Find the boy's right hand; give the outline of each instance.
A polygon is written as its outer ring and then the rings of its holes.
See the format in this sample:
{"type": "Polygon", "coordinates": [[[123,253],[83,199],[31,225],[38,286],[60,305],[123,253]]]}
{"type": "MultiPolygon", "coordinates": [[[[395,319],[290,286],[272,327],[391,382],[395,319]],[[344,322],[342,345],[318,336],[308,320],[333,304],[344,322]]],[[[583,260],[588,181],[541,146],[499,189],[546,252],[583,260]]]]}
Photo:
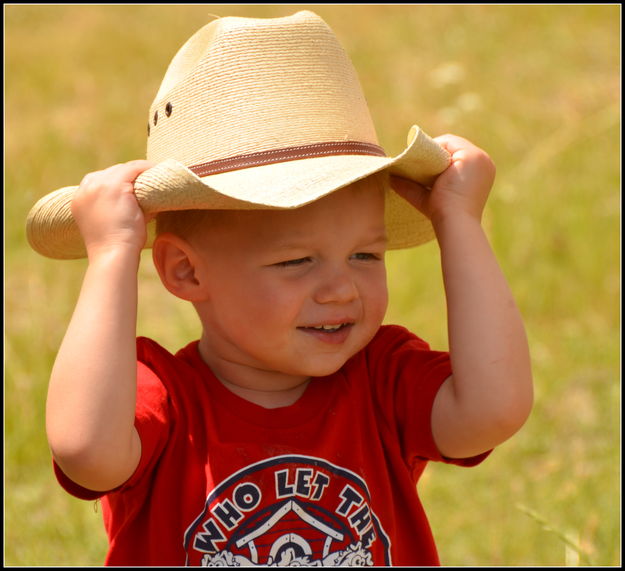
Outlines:
{"type": "Polygon", "coordinates": [[[48,441],[54,457],[61,470],[76,483],[91,490],[105,491],[118,487],[132,475],[141,458],[141,442],[134,426],[137,370],[136,335],[138,280],[137,272],[141,251],[147,239],[146,218],[134,194],[134,181],[139,174],[152,166],[149,161],[137,160],[86,175],[75,194],[72,204],[72,211],[85,243],[89,260],[79,298],[53,367],[46,406],[46,426],[48,441]]]}
{"type": "Polygon", "coordinates": [[[135,249],[138,255],[146,243],[147,236],[146,224],[149,220],[140,208],[134,193],[134,182],[138,175],[154,165],[150,161],[136,160],[113,166],[103,170],[87,174],[83,179],[72,201],[71,210],[83,238],[89,259],[107,251],[123,248],[135,249]]]}

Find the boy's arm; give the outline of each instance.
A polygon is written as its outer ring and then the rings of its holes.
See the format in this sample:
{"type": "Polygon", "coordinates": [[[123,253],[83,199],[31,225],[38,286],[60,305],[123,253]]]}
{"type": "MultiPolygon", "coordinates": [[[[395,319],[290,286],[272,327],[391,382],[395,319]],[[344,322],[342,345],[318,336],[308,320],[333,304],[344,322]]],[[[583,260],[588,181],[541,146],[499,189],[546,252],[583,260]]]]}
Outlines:
{"type": "Polygon", "coordinates": [[[508,285],[481,226],[481,214],[494,179],[495,168],[487,154],[464,139],[449,135],[436,139],[453,155],[450,167],[440,175],[430,191],[402,179],[393,179],[393,185],[404,197],[431,219],[439,243],[448,314],[449,346],[453,374],[441,387],[436,397],[432,413],[432,428],[435,441],[441,453],[446,457],[457,458],[472,456],[490,449],[513,435],[525,422],[532,406],[532,379],[528,346],[522,320],[508,285]]]}
{"type": "Polygon", "coordinates": [[[145,218],[134,197],[133,180],[151,164],[146,161],[134,161],[85,176],[72,203],[72,211],[87,247],[89,263],[76,307],[57,356],[50,379],[46,408],[46,427],[49,444],[56,462],[67,476],[83,487],[98,491],[113,489],[128,479],[138,464],[141,450],[139,438],[134,426],[136,379],[136,345],[137,273],[141,251],[146,239],[145,218]]]}

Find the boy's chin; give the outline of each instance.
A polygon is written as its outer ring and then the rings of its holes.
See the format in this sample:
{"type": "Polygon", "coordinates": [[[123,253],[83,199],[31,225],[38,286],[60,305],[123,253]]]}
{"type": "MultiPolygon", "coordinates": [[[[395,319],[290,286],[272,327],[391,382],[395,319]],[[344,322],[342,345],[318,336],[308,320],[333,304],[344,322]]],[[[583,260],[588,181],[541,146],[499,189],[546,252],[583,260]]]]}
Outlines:
{"type": "Polygon", "coordinates": [[[304,375],[308,377],[325,377],[333,374],[340,370],[349,359],[348,357],[343,359],[339,359],[326,363],[318,363],[312,364],[308,367],[303,367],[297,372],[301,375],[304,375]]]}

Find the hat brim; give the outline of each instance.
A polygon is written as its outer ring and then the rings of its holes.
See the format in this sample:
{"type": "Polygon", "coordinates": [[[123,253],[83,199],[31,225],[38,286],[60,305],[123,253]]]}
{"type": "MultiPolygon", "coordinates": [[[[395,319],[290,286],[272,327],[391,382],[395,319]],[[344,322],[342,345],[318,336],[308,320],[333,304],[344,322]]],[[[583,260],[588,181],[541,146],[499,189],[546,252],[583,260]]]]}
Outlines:
{"type": "MultiPolygon", "coordinates": [[[[449,153],[415,125],[410,131],[408,148],[394,158],[366,155],[337,155],[302,159],[237,170],[200,177],[176,160],[169,159],[142,173],[135,182],[135,195],[145,214],[156,214],[160,212],[199,209],[289,209],[301,207],[350,184],[386,169],[391,173],[430,186],[437,175],[449,166],[449,153]]],[[[62,188],[45,196],[32,207],[27,220],[27,236],[30,244],[39,254],[56,259],[73,259],[86,257],[86,253],[81,235],[71,213],[71,203],[78,186],[62,188]]],[[[416,246],[432,239],[434,235],[429,220],[389,188],[386,194],[385,216],[390,249],[416,246]]],[[[152,246],[149,238],[146,247],[152,246]]]]}

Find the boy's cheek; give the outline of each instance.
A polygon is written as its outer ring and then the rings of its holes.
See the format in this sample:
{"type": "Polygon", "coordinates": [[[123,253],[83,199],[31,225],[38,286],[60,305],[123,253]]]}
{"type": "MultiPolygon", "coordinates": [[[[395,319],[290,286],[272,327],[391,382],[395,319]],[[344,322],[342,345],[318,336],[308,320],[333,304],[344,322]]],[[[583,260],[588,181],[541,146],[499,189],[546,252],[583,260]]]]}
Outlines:
{"type": "Polygon", "coordinates": [[[377,281],[376,296],[381,313],[385,315],[388,305],[389,299],[386,269],[384,268],[379,277],[377,281]]]}
{"type": "Polygon", "coordinates": [[[376,291],[371,292],[368,302],[365,306],[365,313],[368,317],[371,327],[375,326],[376,330],[382,323],[386,314],[388,306],[388,291],[385,283],[379,286],[376,291]]]}

